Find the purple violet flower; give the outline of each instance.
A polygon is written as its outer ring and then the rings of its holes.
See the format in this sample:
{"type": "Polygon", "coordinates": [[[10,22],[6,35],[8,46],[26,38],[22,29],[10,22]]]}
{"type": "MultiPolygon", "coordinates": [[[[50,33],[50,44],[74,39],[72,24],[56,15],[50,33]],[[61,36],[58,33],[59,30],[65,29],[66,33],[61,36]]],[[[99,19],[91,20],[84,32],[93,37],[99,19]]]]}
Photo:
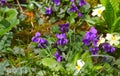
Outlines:
{"type": "Polygon", "coordinates": [[[66,34],[64,33],[62,34],[56,34],[56,37],[59,39],[65,39],[66,38],[66,34]]]}
{"type": "Polygon", "coordinates": [[[6,4],[8,2],[5,0],[0,0],[0,5],[2,6],[6,4]]]}
{"type": "Polygon", "coordinates": [[[68,40],[66,38],[66,34],[64,33],[62,34],[56,34],[56,36],[58,39],[56,43],[59,45],[63,45],[62,46],[68,43],[68,40]]]}
{"type": "Polygon", "coordinates": [[[80,0],[79,5],[80,6],[82,6],[86,4],[86,1],[84,0],[80,0]]]}
{"type": "Polygon", "coordinates": [[[70,9],[70,12],[74,12],[78,11],[78,9],[76,5],[74,4],[76,3],[72,3],[72,5],[70,9]]]}
{"type": "Polygon", "coordinates": [[[90,29],[85,35],[86,38],[91,40],[95,39],[95,38],[97,35],[97,30],[93,27],[90,28],[90,29]]]}
{"type": "Polygon", "coordinates": [[[115,48],[109,44],[108,43],[104,43],[102,46],[103,50],[106,52],[114,52],[115,50],[115,48]]]}
{"type": "Polygon", "coordinates": [[[52,7],[46,7],[46,9],[45,13],[49,15],[53,14],[52,13],[52,7]]]}
{"type": "Polygon", "coordinates": [[[55,56],[57,61],[60,62],[61,62],[62,58],[61,54],[60,56],[59,53],[59,52],[58,49],[54,55],[55,56]]]}
{"type": "Polygon", "coordinates": [[[35,35],[35,37],[40,37],[41,34],[38,32],[36,32],[35,35]]]}
{"type": "Polygon", "coordinates": [[[96,38],[92,40],[92,46],[97,47],[97,45],[98,39],[96,38]]]}
{"type": "Polygon", "coordinates": [[[74,2],[74,0],[70,0],[70,2],[74,2]]]}
{"type": "Polygon", "coordinates": [[[84,37],[82,41],[84,45],[88,46],[90,43],[90,42],[94,42],[93,43],[94,46],[97,42],[96,35],[97,37],[97,30],[93,27],[91,27],[89,31],[88,30],[84,37]]]}
{"type": "Polygon", "coordinates": [[[60,29],[59,29],[61,33],[65,33],[69,31],[69,23],[64,23],[66,24],[61,24],[59,25],[60,29]]]}
{"type": "Polygon", "coordinates": [[[81,17],[82,15],[82,13],[80,12],[78,12],[78,17],[81,17]]]}
{"type": "Polygon", "coordinates": [[[99,48],[97,47],[90,47],[89,49],[92,54],[93,55],[99,54],[98,53],[99,48]]]}
{"type": "Polygon", "coordinates": [[[34,42],[38,44],[38,47],[43,48],[47,47],[46,46],[47,40],[44,39],[40,37],[40,33],[38,31],[37,33],[36,31],[35,36],[32,37],[32,42],[34,42]]]}
{"type": "Polygon", "coordinates": [[[36,31],[35,36],[32,37],[32,42],[38,42],[39,36],[40,38],[40,34],[41,33],[37,32],[36,31]]]}
{"type": "Polygon", "coordinates": [[[60,0],[53,0],[51,1],[57,5],[55,6],[59,6],[60,4],[60,0]]]}
{"type": "Polygon", "coordinates": [[[85,46],[91,45],[90,44],[91,40],[89,39],[83,38],[83,40],[82,41],[85,46]]]}
{"type": "Polygon", "coordinates": [[[38,42],[38,47],[42,48],[46,48],[46,46],[47,40],[43,39],[44,38],[39,38],[37,43],[36,41],[37,44],[38,42]]]}
{"type": "Polygon", "coordinates": [[[58,45],[62,45],[62,46],[68,43],[68,40],[66,39],[58,39],[57,42],[58,45]]]}

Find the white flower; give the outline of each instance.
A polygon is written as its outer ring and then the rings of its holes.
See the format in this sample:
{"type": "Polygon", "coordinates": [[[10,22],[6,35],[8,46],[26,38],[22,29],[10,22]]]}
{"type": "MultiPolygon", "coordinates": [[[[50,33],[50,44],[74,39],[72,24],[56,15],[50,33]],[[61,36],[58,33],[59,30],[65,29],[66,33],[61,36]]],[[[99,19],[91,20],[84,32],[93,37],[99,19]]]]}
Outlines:
{"type": "Polygon", "coordinates": [[[104,5],[103,7],[102,4],[98,4],[98,6],[96,6],[92,13],[92,16],[96,16],[96,14],[99,18],[100,17],[102,13],[105,9],[104,5]]]}
{"type": "Polygon", "coordinates": [[[75,73],[73,74],[76,75],[77,75],[81,69],[84,65],[85,64],[83,60],[82,62],[81,58],[80,60],[77,60],[77,64],[75,73]]]}
{"type": "Polygon", "coordinates": [[[101,35],[97,43],[97,47],[98,46],[103,43],[105,42],[105,38],[101,37],[104,35],[101,35]]]}
{"type": "Polygon", "coordinates": [[[106,41],[107,39],[109,44],[110,42],[110,45],[118,45],[120,42],[119,43],[120,37],[120,36],[115,34],[107,34],[106,37],[106,41]]]}

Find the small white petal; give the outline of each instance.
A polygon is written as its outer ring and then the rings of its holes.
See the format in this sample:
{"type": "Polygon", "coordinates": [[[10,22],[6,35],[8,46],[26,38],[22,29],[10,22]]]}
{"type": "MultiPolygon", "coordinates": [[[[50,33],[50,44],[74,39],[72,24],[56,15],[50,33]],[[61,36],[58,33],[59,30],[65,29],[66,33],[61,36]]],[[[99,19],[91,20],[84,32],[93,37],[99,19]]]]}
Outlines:
{"type": "Polygon", "coordinates": [[[78,65],[82,68],[84,65],[85,64],[83,60],[82,62],[81,58],[80,60],[77,60],[77,65],[78,65]]]}
{"type": "Polygon", "coordinates": [[[112,34],[108,34],[110,33],[106,34],[106,37],[104,37],[108,40],[111,40],[112,36],[112,34]]]}
{"type": "Polygon", "coordinates": [[[100,17],[102,13],[105,9],[104,5],[103,7],[102,4],[97,4],[99,5],[94,8],[96,9],[93,9],[93,11],[91,15],[94,16],[98,15],[96,16],[100,17]]]}
{"type": "Polygon", "coordinates": [[[111,45],[119,45],[120,41],[119,43],[120,37],[119,35],[111,34],[107,34],[106,36],[106,40],[108,40],[108,43],[111,45]]]}

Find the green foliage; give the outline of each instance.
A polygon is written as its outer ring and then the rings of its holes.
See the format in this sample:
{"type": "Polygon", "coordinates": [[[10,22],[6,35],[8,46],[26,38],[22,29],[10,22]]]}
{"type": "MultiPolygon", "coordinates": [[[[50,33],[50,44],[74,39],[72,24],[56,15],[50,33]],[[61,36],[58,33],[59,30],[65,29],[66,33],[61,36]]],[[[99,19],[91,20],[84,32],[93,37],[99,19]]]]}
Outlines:
{"type": "Polygon", "coordinates": [[[11,41],[13,38],[13,34],[14,33],[10,32],[8,33],[7,33],[1,38],[0,43],[0,52],[6,52],[7,53],[11,51],[10,45],[11,47],[11,41]]]}
{"type": "MultiPolygon", "coordinates": [[[[70,12],[70,10],[72,3],[70,0],[60,0],[60,4],[61,5],[57,6],[50,0],[28,0],[24,2],[21,1],[23,0],[18,0],[20,4],[19,6],[16,2],[16,1],[12,0],[8,0],[7,4],[1,7],[0,8],[0,69],[0,76],[73,76],[73,75],[77,69],[76,67],[78,64],[77,65],[77,60],[81,59],[85,64],[80,70],[78,73],[78,76],[119,76],[120,69],[120,65],[119,48],[116,48],[118,52],[111,53],[103,52],[101,49],[98,55],[91,55],[91,54],[88,47],[84,46],[82,42],[83,36],[89,28],[88,25],[91,26],[95,25],[98,30],[98,39],[100,35],[99,32],[102,33],[104,38],[104,33],[108,32],[112,32],[117,31],[115,32],[119,33],[120,28],[118,28],[120,24],[120,5],[119,0],[100,0],[100,1],[105,7],[106,8],[102,14],[102,17],[91,17],[91,10],[93,6],[97,5],[98,1],[99,0],[85,0],[89,2],[85,5],[80,7],[79,4],[79,0],[73,0],[76,2],[74,2],[78,8],[79,9],[75,12],[70,12]],[[65,23],[70,23],[69,32],[66,33],[66,38],[69,42],[67,44],[63,46],[56,44],[57,38],[56,39],[56,34],[60,34],[59,28],[58,24],[63,24],[65,23]],[[30,42],[32,37],[36,31],[41,33],[41,38],[43,38],[47,40],[46,48],[38,48],[38,43],[30,42]],[[56,50],[60,50],[59,51],[60,56],[62,56],[62,61],[58,62],[55,56],[56,50]],[[52,7],[52,15],[48,15],[44,12],[46,11],[45,7],[52,7]],[[82,17],[78,17],[78,12],[82,12],[82,17]],[[19,42],[19,41],[20,41],[26,44],[24,45],[19,42]],[[10,5],[11,6],[10,8],[6,7],[10,5]],[[14,42],[19,43],[17,44],[13,44],[14,42]],[[19,38],[20,35],[23,39],[19,38]],[[76,32],[78,30],[81,32],[76,32]],[[46,35],[46,31],[48,32],[46,35]],[[26,41],[27,43],[23,42],[26,41]],[[14,28],[13,30],[11,29],[14,28]]],[[[39,42],[42,40],[38,40],[39,42]]]]}
{"type": "Polygon", "coordinates": [[[82,55],[81,59],[82,57],[82,61],[83,60],[86,62],[92,63],[92,61],[90,53],[87,51],[82,55]]]}
{"type": "Polygon", "coordinates": [[[61,64],[54,59],[52,58],[43,58],[42,60],[42,64],[45,66],[49,67],[52,71],[61,71],[59,70],[63,71],[64,69],[61,64]]]}
{"type": "Polygon", "coordinates": [[[0,75],[4,75],[4,73],[7,69],[8,65],[9,67],[9,63],[6,59],[5,61],[0,63],[0,67],[1,67],[0,71],[0,75]]]}
{"type": "Polygon", "coordinates": [[[119,8],[119,0],[113,1],[115,0],[100,0],[103,5],[105,6],[105,10],[103,16],[108,26],[109,31],[114,32],[116,27],[118,26],[120,14],[119,17],[117,14],[120,9],[119,8]]]}
{"type": "Polygon", "coordinates": [[[0,35],[3,35],[7,32],[11,30],[12,28],[18,24],[19,24],[19,20],[17,18],[18,13],[16,9],[10,8],[9,8],[5,7],[7,8],[3,7],[5,8],[0,8],[0,35]]]}

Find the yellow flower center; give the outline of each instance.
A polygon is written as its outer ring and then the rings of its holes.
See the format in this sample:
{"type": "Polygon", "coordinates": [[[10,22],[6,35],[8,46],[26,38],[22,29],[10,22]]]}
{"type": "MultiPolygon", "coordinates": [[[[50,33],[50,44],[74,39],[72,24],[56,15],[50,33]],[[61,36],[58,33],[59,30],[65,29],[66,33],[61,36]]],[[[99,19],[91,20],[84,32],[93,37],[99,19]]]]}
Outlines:
{"type": "Polygon", "coordinates": [[[102,10],[98,10],[98,14],[101,14],[102,12],[102,10]]]}
{"type": "Polygon", "coordinates": [[[78,70],[82,69],[81,68],[80,65],[76,66],[77,71],[78,70]]]}
{"type": "Polygon", "coordinates": [[[112,40],[116,40],[116,36],[114,34],[112,37],[112,40]]]}
{"type": "Polygon", "coordinates": [[[98,42],[98,44],[101,43],[101,39],[99,39],[98,42]]]}

